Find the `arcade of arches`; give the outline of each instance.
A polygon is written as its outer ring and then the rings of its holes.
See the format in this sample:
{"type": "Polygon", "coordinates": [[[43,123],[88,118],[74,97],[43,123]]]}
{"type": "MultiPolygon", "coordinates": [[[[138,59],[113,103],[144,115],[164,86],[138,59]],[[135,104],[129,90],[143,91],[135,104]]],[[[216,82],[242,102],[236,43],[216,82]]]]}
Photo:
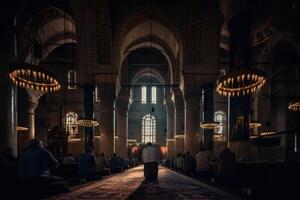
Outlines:
{"type": "MultiPolygon", "coordinates": [[[[2,29],[1,33],[0,102],[0,151],[10,148],[16,157],[22,153],[31,139],[38,137],[57,159],[69,155],[78,156],[86,149],[92,147],[96,156],[103,154],[110,157],[115,153],[122,158],[127,159],[140,156],[140,152],[147,142],[151,142],[160,148],[162,160],[169,162],[180,153],[190,152],[193,157],[202,149],[209,152],[211,159],[211,169],[216,168],[217,159],[220,152],[227,147],[234,153],[241,173],[256,174],[254,178],[246,176],[246,195],[263,195],[263,191],[254,189],[253,182],[262,180],[268,168],[273,169],[270,176],[282,173],[281,180],[288,182],[291,173],[300,174],[292,168],[299,165],[300,112],[289,110],[289,103],[297,100],[300,95],[299,71],[300,51],[299,25],[300,19],[300,2],[295,0],[258,1],[242,0],[121,0],[44,0],[8,1],[1,11],[2,29]],[[259,91],[242,97],[218,95],[216,85],[219,78],[248,63],[251,68],[257,68],[266,75],[266,83],[259,91]],[[58,92],[49,93],[15,86],[9,78],[10,63],[32,63],[54,75],[62,86],[58,92]],[[83,117],[98,120],[99,125],[92,128],[80,126],[77,121],[83,117]],[[217,122],[218,126],[212,129],[204,129],[200,127],[201,122],[217,122]],[[250,126],[253,121],[259,123],[261,127],[255,128],[250,126]]],[[[281,187],[268,177],[268,184],[273,184],[270,188],[281,187]]],[[[164,177],[171,172],[162,171],[164,177]]]]}

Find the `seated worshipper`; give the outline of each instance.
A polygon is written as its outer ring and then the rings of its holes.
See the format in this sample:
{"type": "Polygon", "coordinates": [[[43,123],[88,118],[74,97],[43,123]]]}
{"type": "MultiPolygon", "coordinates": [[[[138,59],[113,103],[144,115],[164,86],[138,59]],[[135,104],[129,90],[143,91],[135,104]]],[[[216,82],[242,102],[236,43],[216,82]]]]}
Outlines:
{"type": "Polygon", "coordinates": [[[99,179],[103,177],[96,172],[96,159],[94,154],[92,148],[88,148],[85,153],[81,154],[79,158],[79,174],[82,178],[82,181],[99,179]]]}
{"type": "Polygon", "coordinates": [[[63,157],[63,164],[74,164],[75,163],[75,159],[73,158],[72,154],[68,154],[68,156],[63,157]]]}
{"type": "Polygon", "coordinates": [[[108,175],[110,174],[110,170],[107,165],[107,160],[104,153],[101,153],[101,156],[97,157],[96,160],[96,168],[99,173],[103,175],[108,175]]]}
{"type": "Polygon", "coordinates": [[[26,150],[20,155],[19,162],[19,169],[20,185],[21,183],[19,194],[22,199],[33,199],[40,198],[46,195],[53,194],[57,194],[68,191],[68,187],[67,184],[61,177],[51,176],[51,171],[49,170],[56,168],[58,164],[57,160],[53,156],[49,151],[45,149],[42,143],[39,139],[32,139],[29,144],[26,150]]]}
{"type": "Polygon", "coordinates": [[[233,182],[235,172],[236,168],[235,166],[236,164],[235,155],[233,152],[232,153],[228,147],[225,147],[219,155],[218,158],[218,180],[226,183],[233,182]]]}
{"type": "Polygon", "coordinates": [[[181,168],[180,171],[183,172],[184,172],[184,165],[185,153],[183,153],[179,160],[181,168]]]}
{"type": "Polygon", "coordinates": [[[114,153],[113,154],[113,155],[111,159],[110,160],[110,165],[111,173],[116,173],[121,172],[122,167],[122,163],[119,157],[114,153]]]}
{"type": "Polygon", "coordinates": [[[218,169],[220,174],[225,175],[233,175],[234,173],[236,161],[235,158],[235,154],[232,152],[231,152],[229,148],[225,147],[221,153],[219,154],[218,159],[218,169]]]}
{"type": "Polygon", "coordinates": [[[123,170],[129,169],[129,160],[127,159],[123,159],[123,170]]]}
{"type": "Polygon", "coordinates": [[[174,163],[175,157],[171,157],[173,158],[170,158],[170,162],[169,167],[172,169],[174,169],[174,163]]]}
{"type": "Polygon", "coordinates": [[[180,152],[177,156],[176,161],[177,170],[180,171],[182,171],[182,160],[181,162],[182,158],[182,154],[180,152]]]}
{"type": "Polygon", "coordinates": [[[183,170],[186,175],[190,175],[194,172],[196,164],[195,158],[192,156],[191,156],[189,151],[187,152],[186,153],[186,154],[184,158],[184,161],[183,170]]]}
{"type": "Polygon", "coordinates": [[[0,155],[3,160],[3,163],[11,163],[16,161],[16,158],[13,154],[13,152],[11,148],[7,148],[0,154],[2,155],[0,155]]]}
{"type": "Polygon", "coordinates": [[[58,163],[58,161],[54,158],[52,154],[44,148],[42,143],[43,142],[38,139],[32,139],[27,149],[21,155],[19,161],[19,174],[20,178],[35,178],[43,176],[50,176],[50,169],[57,167],[58,163]]]}
{"type": "Polygon", "coordinates": [[[148,142],[146,147],[144,148],[142,153],[142,157],[144,164],[144,176],[146,181],[156,181],[158,176],[158,168],[159,156],[159,152],[157,148],[152,146],[152,142],[148,142]]]}
{"type": "Polygon", "coordinates": [[[197,178],[209,178],[210,174],[209,162],[210,158],[208,151],[205,151],[202,147],[198,153],[197,152],[195,159],[196,157],[196,170],[197,178]]]}

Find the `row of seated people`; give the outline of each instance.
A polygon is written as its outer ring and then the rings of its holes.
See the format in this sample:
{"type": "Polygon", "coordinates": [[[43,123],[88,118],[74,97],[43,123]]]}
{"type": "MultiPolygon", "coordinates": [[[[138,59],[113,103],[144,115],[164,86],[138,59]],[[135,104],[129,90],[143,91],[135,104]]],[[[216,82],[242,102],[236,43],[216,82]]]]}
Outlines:
{"type": "Polygon", "coordinates": [[[226,146],[218,156],[217,160],[218,166],[218,172],[214,173],[210,166],[210,161],[211,163],[212,158],[209,152],[202,149],[194,156],[191,155],[190,152],[182,153],[177,154],[176,158],[174,157],[165,161],[164,165],[172,169],[176,170],[185,174],[185,175],[192,176],[196,178],[204,180],[213,182],[217,181],[219,183],[223,185],[234,184],[236,181],[235,170],[236,172],[236,163],[235,154],[229,150],[226,146]]]}
{"type": "Polygon", "coordinates": [[[252,199],[285,199],[287,194],[292,196],[298,193],[297,186],[295,183],[300,178],[299,163],[295,162],[280,162],[276,163],[272,162],[244,162],[242,158],[236,161],[234,153],[229,149],[225,147],[216,158],[212,158],[210,152],[202,149],[194,156],[191,156],[188,151],[184,154],[180,153],[175,157],[167,160],[162,164],[177,171],[201,180],[212,183],[216,186],[234,193],[241,196],[252,199]]]}
{"type": "Polygon", "coordinates": [[[87,151],[76,158],[69,156],[61,159],[61,163],[44,147],[42,142],[37,139],[33,139],[25,150],[18,158],[14,157],[11,149],[7,149],[0,153],[0,176],[2,179],[0,182],[1,189],[0,194],[0,199],[5,198],[18,198],[39,199],[43,197],[60,193],[65,192],[69,190],[69,178],[77,178],[82,181],[101,179],[103,175],[120,172],[127,168],[136,166],[137,162],[134,160],[129,160],[119,157],[115,154],[109,159],[106,158],[104,154],[97,158],[95,156],[92,149],[88,149],[87,151]]]}
{"type": "Polygon", "coordinates": [[[82,180],[87,179],[87,180],[98,179],[103,176],[120,172],[138,165],[137,159],[126,159],[119,156],[114,153],[111,158],[105,156],[104,152],[99,156],[94,155],[93,149],[88,149],[86,152],[77,157],[73,157],[72,154],[62,158],[62,163],[58,169],[58,173],[63,175],[71,171],[69,167],[73,167],[73,173],[78,167],[78,173],[82,180]]]}

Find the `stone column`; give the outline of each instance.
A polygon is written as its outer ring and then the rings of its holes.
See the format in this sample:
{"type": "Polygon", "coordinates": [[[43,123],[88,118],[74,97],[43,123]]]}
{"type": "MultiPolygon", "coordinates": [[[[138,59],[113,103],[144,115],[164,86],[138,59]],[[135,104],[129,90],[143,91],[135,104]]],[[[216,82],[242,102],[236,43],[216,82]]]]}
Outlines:
{"type": "Polygon", "coordinates": [[[115,113],[115,88],[116,90],[115,85],[114,83],[100,83],[100,93],[101,97],[100,104],[100,134],[101,132],[100,146],[101,152],[105,153],[108,156],[112,156],[112,155],[114,151],[114,136],[115,113]]]}
{"type": "Polygon", "coordinates": [[[174,98],[175,102],[174,117],[175,124],[174,125],[175,139],[174,150],[176,155],[179,153],[183,153],[185,148],[184,147],[184,137],[180,137],[178,136],[184,135],[184,122],[185,124],[184,117],[184,103],[183,94],[180,88],[173,88],[174,98]]]}
{"type": "Polygon", "coordinates": [[[17,90],[15,86],[11,83],[8,77],[8,63],[3,63],[3,60],[1,60],[2,66],[0,70],[0,85],[1,97],[2,95],[0,102],[0,110],[1,114],[0,119],[1,132],[0,137],[0,151],[4,150],[7,148],[11,148],[12,150],[14,155],[17,156],[17,129],[16,131],[17,125],[17,90]],[[2,69],[5,68],[7,69],[2,69]]]}
{"type": "Polygon", "coordinates": [[[172,95],[170,91],[166,89],[165,99],[166,103],[167,117],[167,138],[166,142],[167,152],[167,158],[172,158],[174,155],[174,103],[172,99],[171,100],[171,95],[172,95]]]}
{"type": "Polygon", "coordinates": [[[116,154],[124,158],[127,158],[127,149],[128,143],[127,145],[128,133],[128,108],[129,102],[130,90],[127,88],[123,88],[119,93],[117,102],[116,117],[117,117],[116,122],[117,126],[116,127],[116,134],[118,137],[116,140],[116,154]]]}
{"type": "Polygon", "coordinates": [[[26,89],[28,95],[28,99],[27,116],[29,117],[27,117],[28,135],[28,140],[30,140],[36,138],[35,129],[35,111],[38,106],[39,101],[40,97],[45,93],[38,91],[37,91],[30,89],[26,89]]]}
{"type": "MultiPolygon", "coordinates": [[[[248,159],[249,151],[249,124],[250,102],[250,97],[248,94],[247,96],[237,97],[229,97],[228,107],[229,115],[229,148],[236,154],[236,158],[239,159],[239,158],[248,159]]],[[[250,42],[250,17],[242,13],[240,13],[234,16],[233,16],[228,25],[230,33],[230,71],[237,70],[245,68],[250,68],[251,51],[250,42]]]]}
{"type": "MultiPolygon", "coordinates": [[[[206,122],[210,122],[214,121],[214,85],[212,84],[205,84],[203,88],[204,93],[203,100],[203,111],[204,121],[206,122]]],[[[203,145],[204,149],[212,152],[213,150],[213,141],[214,129],[204,129],[203,131],[204,135],[203,136],[204,140],[203,141],[203,145]]]]}
{"type": "MultiPolygon", "coordinates": [[[[95,86],[87,84],[83,86],[84,94],[84,115],[86,119],[93,119],[94,117],[94,107],[93,94],[95,86]]],[[[84,135],[85,141],[85,150],[89,149],[90,148],[94,148],[94,127],[85,127],[85,137],[84,135]]]]}
{"type": "MultiPolygon", "coordinates": [[[[1,129],[0,140],[0,151],[1,151],[7,148],[11,148],[15,156],[17,156],[17,130],[16,132],[17,124],[17,90],[15,86],[11,82],[9,78],[9,64],[13,59],[15,49],[13,44],[14,40],[13,19],[14,12],[6,13],[8,12],[2,12],[0,19],[2,26],[1,25],[2,30],[0,34],[1,35],[0,40],[0,67],[0,92],[1,96],[0,105],[0,125],[1,129]]],[[[10,7],[13,8],[13,2],[10,7]]],[[[3,8],[5,9],[5,5],[3,8]]]]}
{"type": "Polygon", "coordinates": [[[193,81],[189,78],[185,78],[185,88],[184,92],[185,102],[186,103],[185,108],[185,151],[190,151],[191,155],[195,155],[199,150],[200,142],[199,143],[200,137],[199,139],[200,127],[200,107],[201,87],[199,86],[199,82],[193,81]]]}

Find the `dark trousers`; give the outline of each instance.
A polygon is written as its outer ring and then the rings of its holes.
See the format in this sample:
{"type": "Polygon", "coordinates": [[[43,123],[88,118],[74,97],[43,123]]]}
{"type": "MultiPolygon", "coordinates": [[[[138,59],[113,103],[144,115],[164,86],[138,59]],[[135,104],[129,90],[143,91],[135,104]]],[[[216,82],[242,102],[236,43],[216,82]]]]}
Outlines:
{"type": "Polygon", "coordinates": [[[150,162],[148,163],[144,163],[144,175],[146,180],[152,181],[156,181],[158,176],[158,163],[156,162],[150,162]]]}

